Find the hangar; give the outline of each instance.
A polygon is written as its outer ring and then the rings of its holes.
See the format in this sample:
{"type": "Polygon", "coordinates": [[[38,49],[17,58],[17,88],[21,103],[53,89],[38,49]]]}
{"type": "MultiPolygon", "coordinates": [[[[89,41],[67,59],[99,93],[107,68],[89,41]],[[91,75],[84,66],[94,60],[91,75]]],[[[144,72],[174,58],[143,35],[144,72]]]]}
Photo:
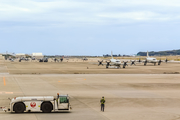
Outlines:
{"type": "Polygon", "coordinates": [[[23,53],[18,53],[15,55],[17,59],[18,58],[26,57],[27,56],[23,53]]]}
{"type": "Polygon", "coordinates": [[[33,58],[40,59],[44,57],[45,56],[41,53],[32,53],[31,56],[33,58]]]}

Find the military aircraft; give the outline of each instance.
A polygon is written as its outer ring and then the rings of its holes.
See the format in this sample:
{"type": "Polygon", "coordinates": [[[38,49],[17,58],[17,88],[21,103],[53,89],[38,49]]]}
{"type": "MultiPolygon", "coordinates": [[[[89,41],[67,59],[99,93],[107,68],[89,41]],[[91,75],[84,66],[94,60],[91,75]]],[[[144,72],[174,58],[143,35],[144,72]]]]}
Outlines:
{"type": "Polygon", "coordinates": [[[54,58],[53,59],[55,63],[56,61],[59,62],[61,61],[62,63],[63,59],[63,58],[60,59],[54,58]]]}
{"type": "Polygon", "coordinates": [[[40,63],[41,62],[48,62],[48,58],[46,57],[44,58],[38,59],[40,63]]]}
{"type": "Polygon", "coordinates": [[[151,63],[155,65],[158,64],[159,66],[162,62],[166,62],[167,64],[168,61],[166,57],[166,60],[160,60],[162,59],[158,60],[156,58],[150,57],[149,58],[148,50],[147,52],[147,56],[145,60],[142,60],[140,59],[136,61],[134,60],[131,62],[135,64],[135,62],[142,63],[144,63],[144,67],[145,65],[146,67],[147,63],[151,63]]]}
{"type": "MultiPolygon", "coordinates": [[[[109,68],[109,66],[116,66],[118,70],[120,67],[121,69],[121,65],[122,65],[124,69],[127,65],[128,67],[128,64],[131,64],[127,62],[129,61],[124,61],[122,62],[118,59],[114,59],[111,51],[111,55],[112,59],[111,57],[110,61],[106,61],[105,65],[106,63],[106,68],[109,68]]],[[[101,65],[103,66],[103,60],[101,61],[97,61],[99,62],[98,66],[101,65]]]]}
{"type": "Polygon", "coordinates": [[[20,63],[22,60],[29,61],[30,59],[29,58],[21,57],[19,60],[20,63]]]}
{"type": "Polygon", "coordinates": [[[89,60],[85,57],[86,58],[82,58],[83,61],[87,61],[89,60]]]}

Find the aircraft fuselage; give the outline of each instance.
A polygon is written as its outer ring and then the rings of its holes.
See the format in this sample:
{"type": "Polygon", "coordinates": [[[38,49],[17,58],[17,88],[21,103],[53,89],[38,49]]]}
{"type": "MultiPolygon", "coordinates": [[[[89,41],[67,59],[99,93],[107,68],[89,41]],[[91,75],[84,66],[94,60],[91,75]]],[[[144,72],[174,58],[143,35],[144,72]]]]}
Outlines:
{"type": "Polygon", "coordinates": [[[155,58],[151,58],[150,57],[146,58],[147,62],[150,63],[158,63],[158,60],[155,58]]]}

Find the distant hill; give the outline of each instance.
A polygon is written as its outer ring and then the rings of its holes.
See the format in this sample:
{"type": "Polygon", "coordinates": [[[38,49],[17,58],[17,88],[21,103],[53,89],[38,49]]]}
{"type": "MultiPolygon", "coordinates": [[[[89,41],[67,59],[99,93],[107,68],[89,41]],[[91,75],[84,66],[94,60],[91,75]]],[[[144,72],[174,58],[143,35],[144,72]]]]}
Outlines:
{"type": "MultiPolygon", "coordinates": [[[[180,55],[180,49],[178,50],[173,50],[163,51],[155,52],[153,51],[149,52],[149,56],[163,56],[176,55],[180,55]]],[[[147,52],[138,52],[137,55],[140,56],[147,56],[147,52]]]]}

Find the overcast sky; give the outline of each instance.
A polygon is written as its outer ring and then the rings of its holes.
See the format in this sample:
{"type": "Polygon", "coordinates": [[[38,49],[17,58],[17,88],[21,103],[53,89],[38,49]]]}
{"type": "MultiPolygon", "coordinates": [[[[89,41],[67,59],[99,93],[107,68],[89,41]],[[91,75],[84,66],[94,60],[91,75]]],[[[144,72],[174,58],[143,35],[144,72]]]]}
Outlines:
{"type": "Polygon", "coordinates": [[[0,0],[0,52],[6,52],[4,51],[19,53],[24,53],[41,52],[47,55],[102,55],[108,53],[110,54],[112,49],[114,54],[135,54],[140,51],[153,51],[180,49],[180,0],[0,0]]]}

